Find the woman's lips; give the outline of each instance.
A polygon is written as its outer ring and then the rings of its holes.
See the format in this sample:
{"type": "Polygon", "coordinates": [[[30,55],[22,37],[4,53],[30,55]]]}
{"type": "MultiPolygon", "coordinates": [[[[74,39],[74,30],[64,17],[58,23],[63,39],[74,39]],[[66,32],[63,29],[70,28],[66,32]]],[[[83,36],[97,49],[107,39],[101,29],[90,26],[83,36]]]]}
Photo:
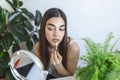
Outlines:
{"type": "Polygon", "coordinates": [[[57,39],[52,39],[52,41],[55,43],[57,43],[61,40],[57,39]]]}

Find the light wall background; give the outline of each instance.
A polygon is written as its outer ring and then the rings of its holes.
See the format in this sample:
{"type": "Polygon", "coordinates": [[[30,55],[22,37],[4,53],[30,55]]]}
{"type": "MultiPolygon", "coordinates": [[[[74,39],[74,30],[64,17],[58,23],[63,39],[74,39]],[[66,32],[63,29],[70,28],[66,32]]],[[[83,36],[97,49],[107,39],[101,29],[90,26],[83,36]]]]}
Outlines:
{"type": "MultiPolygon", "coordinates": [[[[113,32],[116,40],[119,36],[120,38],[120,0],[22,0],[24,4],[23,7],[27,8],[27,9],[33,13],[35,13],[36,8],[37,9],[40,10],[43,15],[44,13],[47,9],[52,7],[56,7],[60,8],[66,13],[68,21],[68,35],[72,37],[79,44],[80,48],[80,53],[81,55],[85,53],[85,45],[83,41],[82,42],[82,38],[87,37],[88,37],[97,42],[103,43],[105,39],[108,34],[108,33],[113,32]]],[[[5,2],[5,0],[0,0],[0,5],[1,5],[6,8],[10,8],[5,2]]],[[[116,47],[118,49],[120,49],[120,42],[119,42],[116,47]]]]}

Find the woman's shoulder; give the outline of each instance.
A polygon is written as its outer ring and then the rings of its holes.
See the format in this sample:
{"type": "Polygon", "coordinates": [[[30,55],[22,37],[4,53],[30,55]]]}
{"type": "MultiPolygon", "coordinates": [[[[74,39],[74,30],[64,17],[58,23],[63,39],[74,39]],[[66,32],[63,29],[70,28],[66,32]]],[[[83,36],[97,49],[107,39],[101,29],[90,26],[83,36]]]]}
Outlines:
{"type": "Polygon", "coordinates": [[[77,51],[80,49],[79,46],[77,42],[73,40],[71,40],[68,45],[68,50],[72,50],[77,51]]]}
{"type": "Polygon", "coordinates": [[[34,50],[38,50],[39,47],[40,49],[40,44],[41,43],[37,42],[34,47],[34,50]]]}
{"type": "Polygon", "coordinates": [[[72,38],[70,38],[68,45],[68,51],[66,51],[70,54],[68,55],[75,55],[75,54],[78,55],[79,55],[80,49],[80,48],[77,42],[72,38]],[[73,53],[74,53],[74,54],[73,54],[73,53]]]}
{"type": "Polygon", "coordinates": [[[34,47],[34,52],[36,56],[40,57],[40,44],[41,43],[37,42],[34,47]]]}
{"type": "Polygon", "coordinates": [[[70,47],[71,46],[76,47],[74,46],[79,47],[77,43],[72,37],[68,37],[67,39],[68,45],[66,46],[70,47]]]}

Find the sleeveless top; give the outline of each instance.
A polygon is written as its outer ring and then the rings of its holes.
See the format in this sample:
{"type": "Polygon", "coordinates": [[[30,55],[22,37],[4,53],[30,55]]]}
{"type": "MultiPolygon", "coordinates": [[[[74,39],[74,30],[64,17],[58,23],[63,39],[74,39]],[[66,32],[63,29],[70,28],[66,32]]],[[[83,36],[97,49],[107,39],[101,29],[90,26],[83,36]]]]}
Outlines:
{"type": "MultiPolygon", "coordinates": [[[[48,73],[55,77],[60,77],[54,65],[50,63],[49,62],[48,73]]],[[[76,41],[72,40],[71,40],[67,46],[68,47],[69,46],[74,42],[76,41]]]]}

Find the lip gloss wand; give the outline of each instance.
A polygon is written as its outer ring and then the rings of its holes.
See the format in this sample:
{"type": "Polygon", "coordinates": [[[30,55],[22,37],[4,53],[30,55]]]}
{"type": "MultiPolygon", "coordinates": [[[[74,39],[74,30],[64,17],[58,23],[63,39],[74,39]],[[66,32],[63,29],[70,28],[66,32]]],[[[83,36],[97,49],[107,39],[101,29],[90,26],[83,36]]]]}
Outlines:
{"type": "Polygon", "coordinates": [[[58,44],[56,42],[55,47],[55,54],[57,52],[58,44]]]}

